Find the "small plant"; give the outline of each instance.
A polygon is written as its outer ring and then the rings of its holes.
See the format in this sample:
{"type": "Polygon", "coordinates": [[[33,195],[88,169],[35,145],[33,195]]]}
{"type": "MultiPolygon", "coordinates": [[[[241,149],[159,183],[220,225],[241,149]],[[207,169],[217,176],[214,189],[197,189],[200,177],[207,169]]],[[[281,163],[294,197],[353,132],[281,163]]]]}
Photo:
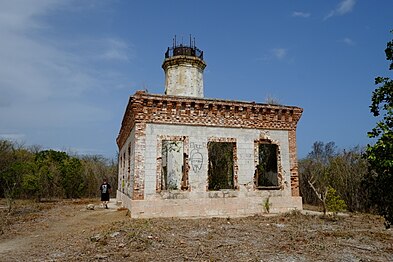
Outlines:
{"type": "Polygon", "coordinates": [[[280,101],[277,98],[270,95],[268,95],[265,100],[265,103],[271,105],[281,105],[280,101]]]}
{"type": "Polygon", "coordinates": [[[335,215],[340,211],[342,211],[346,210],[347,206],[344,200],[342,200],[333,187],[329,186],[328,186],[326,198],[326,202],[327,210],[331,212],[335,215]]]}
{"type": "Polygon", "coordinates": [[[270,213],[270,207],[272,204],[270,201],[270,197],[267,197],[265,200],[263,206],[264,204],[264,208],[266,213],[270,213]]]}

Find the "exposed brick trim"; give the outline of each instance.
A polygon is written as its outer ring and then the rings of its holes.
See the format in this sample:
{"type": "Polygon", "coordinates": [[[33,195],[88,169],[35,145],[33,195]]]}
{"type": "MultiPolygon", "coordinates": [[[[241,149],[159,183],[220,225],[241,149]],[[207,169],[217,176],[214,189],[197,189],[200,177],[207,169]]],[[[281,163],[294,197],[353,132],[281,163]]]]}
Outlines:
{"type": "Polygon", "coordinates": [[[119,148],[122,148],[133,127],[137,123],[152,123],[175,124],[205,126],[224,127],[236,127],[258,129],[287,130],[295,130],[298,122],[304,109],[298,107],[262,104],[253,102],[246,102],[215,99],[205,99],[164,95],[148,94],[143,91],[138,91],[130,98],[126,109],[117,141],[119,148]]]}
{"type": "Polygon", "coordinates": [[[135,169],[134,174],[133,193],[132,200],[144,200],[144,191],[145,169],[144,165],[145,161],[145,157],[144,153],[146,149],[146,123],[136,123],[135,126],[135,169]]]}
{"type": "Polygon", "coordinates": [[[299,187],[298,165],[297,158],[296,134],[297,133],[295,129],[288,131],[289,152],[290,164],[291,184],[291,188],[292,196],[300,196],[299,187]]]}
{"type": "MultiPolygon", "coordinates": [[[[266,132],[260,132],[259,139],[254,141],[254,167],[256,171],[257,164],[258,166],[259,164],[259,145],[262,144],[272,144],[277,145],[277,167],[278,185],[282,191],[284,188],[283,177],[283,173],[281,157],[281,146],[279,141],[271,139],[268,131],[264,131],[266,132]]],[[[256,172],[255,171],[254,177],[254,187],[253,185],[254,190],[257,190],[256,172]]]]}

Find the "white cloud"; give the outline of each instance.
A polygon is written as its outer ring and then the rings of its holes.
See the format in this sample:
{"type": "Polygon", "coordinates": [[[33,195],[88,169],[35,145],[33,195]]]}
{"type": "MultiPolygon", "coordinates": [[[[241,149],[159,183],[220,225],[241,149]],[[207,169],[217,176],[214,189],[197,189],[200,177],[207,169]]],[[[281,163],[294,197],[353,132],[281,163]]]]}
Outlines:
{"type": "Polygon", "coordinates": [[[22,0],[15,0],[11,1],[0,1],[0,31],[5,29],[23,31],[27,29],[36,29],[41,28],[44,26],[35,19],[36,16],[44,14],[60,5],[62,3],[58,0],[35,0],[34,3],[22,0]]]}
{"type": "Polygon", "coordinates": [[[34,0],[34,4],[22,0],[0,1],[0,130],[0,137],[19,140],[27,138],[29,142],[33,141],[44,144],[50,140],[45,134],[39,137],[38,133],[52,134],[57,143],[64,141],[62,135],[65,129],[69,133],[78,133],[82,128],[86,132],[93,132],[90,129],[107,121],[114,116],[106,104],[97,102],[102,100],[108,88],[125,82],[125,76],[108,68],[108,62],[129,62],[133,57],[132,46],[121,39],[116,37],[85,36],[84,40],[76,37],[71,41],[62,37],[61,32],[44,20],[55,12],[73,11],[70,5],[74,5],[75,1],[61,0],[34,0]],[[55,31],[55,38],[51,35],[55,31]]]}
{"type": "MultiPolygon", "coordinates": [[[[258,61],[261,61],[267,63],[271,63],[269,62],[276,60],[280,60],[278,61],[284,60],[284,58],[288,57],[288,49],[284,48],[275,48],[268,50],[263,56],[255,58],[257,62],[258,61]]],[[[291,60],[292,63],[293,61],[293,59],[289,59],[291,60]]]]}
{"type": "Polygon", "coordinates": [[[43,37],[40,37],[40,32],[48,26],[38,20],[37,17],[55,8],[59,1],[35,1],[35,4],[26,9],[26,3],[22,1],[7,1],[1,2],[0,9],[0,33],[2,36],[2,41],[0,41],[0,74],[0,89],[1,93],[6,95],[2,98],[2,105],[9,105],[17,101],[30,101],[41,102],[53,97],[61,96],[66,98],[77,96],[89,88],[94,80],[84,68],[83,61],[77,56],[66,52],[58,48],[43,37]]]}
{"type": "Polygon", "coordinates": [[[336,10],[339,15],[343,15],[347,13],[352,11],[355,5],[356,1],[357,0],[343,0],[338,6],[336,10]]]}
{"type": "MultiPolygon", "coordinates": [[[[9,118],[18,113],[17,105],[30,113],[40,107],[41,113],[52,110],[51,106],[57,106],[48,102],[55,101],[61,101],[62,106],[77,108],[83,107],[83,98],[103,86],[110,71],[100,72],[95,66],[97,58],[102,59],[128,62],[131,58],[130,49],[124,40],[114,38],[90,39],[72,41],[74,46],[70,47],[66,41],[51,39],[43,35],[50,26],[39,19],[42,16],[57,8],[62,8],[68,1],[50,0],[35,0],[33,5],[27,5],[25,1],[17,0],[13,1],[0,1],[0,33],[1,37],[0,46],[0,105],[1,111],[8,107],[9,118]],[[75,101],[79,101],[79,107],[74,105],[75,101]],[[48,108],[42,108],[45,104],[48,108]]],[[[98,110],[91,107],[84,107],[83,110],[98,110]]],[[[77,114],[75,118],[84,117],[84,114],[77,114]]],[[[23,113],[17,117],[26,118],[23,113]]],[[[1,117],[7,117],[1,113],[1,117]]]]}
{"type": "Polygon", "coordinates": [[[279,59],[280,60],[284,59],[287,56],[288,50],[284,48],[275,48],[271,50],[271,52],[275,58],[279,59]]]}
{"type": "Polygon", "coordinates": [[[307,18],[311,16],[311,14],[309,13],[302,12],[298,11],[294,11],[292,14],[293,17],[298,17],[307,18]]]}
{"type": "Polygon", "coordinates": [[[132,58],[132,54],[130,49],[127,44],[123,41],[118,39],[111,38],[109,39],[103,39],[102,42],[103,48],[102,53],[99,57],[103,59],[112,60],[128,61],[132,58]]]}
{"type": "Polygon", "coordinates": [[[327,16],[325,16],[324,20],[334,16],[339,16],[344,15],[352,11],[356,3],[356,0],[342,0],[333,11],[332,9],[327,16]]]}
{"type": "Polygon", "coordinates": [[[340,42],[344,43],[349,46],[354,46],[355,44],[355,42],[351,39],[347,37],[344,38],[339,41],[340,42]]]}

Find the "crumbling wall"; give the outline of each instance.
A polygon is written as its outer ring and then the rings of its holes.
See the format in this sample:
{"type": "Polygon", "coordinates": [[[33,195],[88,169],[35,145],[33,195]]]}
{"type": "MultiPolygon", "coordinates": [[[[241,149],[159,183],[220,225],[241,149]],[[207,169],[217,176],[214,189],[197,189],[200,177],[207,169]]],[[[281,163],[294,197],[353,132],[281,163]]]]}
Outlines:
{"type": "Polygon", "coordinates": [[[302,113],[302,109],[297,107],[280,106],[234,101],[155,95],[138,92],[130,98],[123,120],[121,129],[117,141],[119,148],[121,160],[127,159],[127,151],[132,140],[134,145],[133,154],[129,159],[134,163],[119,163],[119,176],[128,172],[131,176],[130,180],[130,198],[126,196],[126,192],[118,192],[120,200],[128,199],[126,206],[132,204],[134,212],[142,212],[143,205],[138,200],[146,204],[146,217],[153,215],[170,202],[174,205],[173,211],[176,216],[195,214],[186,207],[180,207],[188,201],[196,201],[196,205],[206,206],[205,211],[206,216],[210,214],[206,208],[218,208],[220,214],[226,214],[231,212],[228,206],[233,199],[237,199],[239,205],[244,205],[249,198],[250,205],[249,210],[255,211],[240,211],[244,213],[255,212],[263,203],[255,204],[257,202],[273,198],[277,206],[270,210],[280,210],[296,208],[301,208],[301,199],[299,195],[296,150],[296,127],[302,113]],[[212,141],[224,141],[234,143],[233,161],[234,169],[234,189],[223,189],[215,191],[208,188],[208,144],[212,141]],[[277,144],[278,180],[279,187],[268,190],[258,190],[255,185],[256,151],[256,140],[267,139],[277,144]],[[164,140],[173,141],[183,141],[183,159],[181,184],[180,188],[168,188],[162,186],[162,174],[163,170],[162,153],[162,144],[164,140]]]}
{"type": "MultiPolygon", "coordinates": [[[[145,168],[145,198],[157,197],[155,193],[159,192],[161,187],[156,187],[160,182],[161,172],[161,168],[160,163],[162,155],[161,149],[159,146],[163,140],[174,139],[183,139],[184,143],[184,152],[188,157],[188,179],[189,187],[187,191],[203,193],[207,193],[208,173],[208,152],[207,145],[209,141],[224,141],[236,143],[236,151],[234,152],[236,157],[235,168],[236,183],[234,190],[253,191],[254,189],[253,185],[255,168],[255,146],[254,141],[259,139],[262,131],[249,129],[245,130],[234,128],[227,128],[203,127],[178,125],[147,124],[146,131],[146,149],[144,162],[145,168]]],[[[280,152],[280,161],[283,178],[281,194],[290,195],[290,169],[288,145],[288,132],[284,130],[268,131],[270,137],[279,142],[282,149],[280,152]]]]}

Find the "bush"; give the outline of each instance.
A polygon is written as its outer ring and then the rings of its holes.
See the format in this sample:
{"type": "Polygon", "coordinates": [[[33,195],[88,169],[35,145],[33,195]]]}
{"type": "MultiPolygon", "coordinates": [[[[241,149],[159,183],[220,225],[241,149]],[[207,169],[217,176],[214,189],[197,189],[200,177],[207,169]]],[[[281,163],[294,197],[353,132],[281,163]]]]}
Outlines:
{"type": "Polygon", "coordinates": [[[337,193],[337,192],[333,187],[329,186],[328,185],[328,189],[326,199],[326,204],[327,210],[336,214],[337,213],[341,211],[345,211],[347,208],[347,206],[344,201],[340,197],[337,193]]]}

